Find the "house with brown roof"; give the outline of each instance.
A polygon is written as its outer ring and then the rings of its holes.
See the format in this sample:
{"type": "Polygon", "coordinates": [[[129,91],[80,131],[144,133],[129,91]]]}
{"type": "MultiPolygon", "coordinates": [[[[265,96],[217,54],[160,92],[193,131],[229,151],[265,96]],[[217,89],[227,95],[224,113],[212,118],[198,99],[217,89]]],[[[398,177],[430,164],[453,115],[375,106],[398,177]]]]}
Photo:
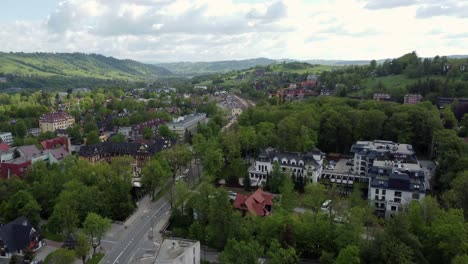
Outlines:
{"type": "Polygon", "coordinates": [[[254,193],[249,196],[241,194],[237,194],[234,204],[235,208],[242,211],[243,215],[249,213],[253,215],[262,216],[266,216],[271,214],[272,206],[272,202],[273,196],[263,191],[262,188],[258,188],[254,193]]]}

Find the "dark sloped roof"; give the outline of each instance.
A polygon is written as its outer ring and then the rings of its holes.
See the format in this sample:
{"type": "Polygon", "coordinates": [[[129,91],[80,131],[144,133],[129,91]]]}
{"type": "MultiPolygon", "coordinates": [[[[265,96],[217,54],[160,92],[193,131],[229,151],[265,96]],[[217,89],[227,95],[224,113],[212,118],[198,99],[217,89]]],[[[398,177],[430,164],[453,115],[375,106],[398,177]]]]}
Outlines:
{"type": "Polygon", "coordinates": [[[170,147],[175,143],[175,140],[169,139],[158,139],[147,144],[131,142],[120,143],[112,142],[105,142],[93,145],[80,147],[79,156],[93,156],[101,154],[109,154],[111,153],[127,155],[135,155],[141,153],[146,153],[151,155],[170,147]]]}
{"type": "Polygon", "coordinates": [[[8,249],[11,253],[18,250],[22,250],[28,247],[32,236],[37,233],[29,222],[26,217],[19,217],[13,221],[1,227],[0,228],[0,239],[8,249]]]}

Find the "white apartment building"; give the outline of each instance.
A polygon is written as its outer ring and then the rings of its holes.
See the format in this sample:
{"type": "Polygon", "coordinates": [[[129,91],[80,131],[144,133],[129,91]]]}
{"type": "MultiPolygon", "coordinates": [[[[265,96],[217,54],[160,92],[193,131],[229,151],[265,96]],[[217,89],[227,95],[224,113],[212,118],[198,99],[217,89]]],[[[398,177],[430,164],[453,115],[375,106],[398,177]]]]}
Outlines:
{"type": "Polygon", "coordinates": [[[249,169],[249,177],[253,186],[259,186],[266,185],[267,178],[273,170],[273,164],[277,161],[282,171],[286,172],[287,171],[291,173],[291,176],[295,177],[300,176],[306,179],[310,182],[317,182],[317,180],[321,175],[323,167],[323,161],[324,153],[317,149],[313,149],[312,151],[306,153],[290,152],[279,152],[277,149],[269,148],[262,151],[253,165],[249,169]]]}
{"type": "Polygon", "coordinates": [[[11,132],[0,132],[0,142],[7,144],[11,146],[13,142],[13,137],[11,132]]]}
{"type": "Polygon", "coordinates": [[[390,141],[374,140],[376,141],[359,141],[351,147],[351,152],[355,153],[353,170],[356,174],[369,176],[369,184],[368,199],[374,207],[376,211],[379,215],[387,217],[395,213],[406,210],[409,203],[414,200],[418,201],[424,198],[427,186],[425,184],[425,173],[416,157],[415,152],[411,145],[395,143],[390,141]]]}
{"type": "Polygon", "coordinates": [[[188,115],[174,119],[173,122],[167,123],[168,128],[172,131],[176,133],[178,135],[179,139],[185,140],[186,139],[190,136],[196,133],[198,125],[199,124],[205,124],[208,120],[205,113],[196,113],[198,114],[194,114],[188,115]]]}
{"type": "Polygon", "coordinates": [[[176,238],[166,238],[162,243],[156,256],[154,264],[200,264],[200,242],[198,241],[176,238]]]}

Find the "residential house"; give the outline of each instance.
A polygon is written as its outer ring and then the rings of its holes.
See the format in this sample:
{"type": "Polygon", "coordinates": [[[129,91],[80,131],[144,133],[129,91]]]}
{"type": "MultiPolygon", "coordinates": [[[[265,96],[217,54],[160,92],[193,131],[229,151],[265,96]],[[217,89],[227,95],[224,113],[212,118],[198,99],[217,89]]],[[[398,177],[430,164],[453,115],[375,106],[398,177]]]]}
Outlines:
{"type": "Polygon", "coordinates": [[[369,186],[368,199],[374,206],[377,213],[383,216],[389,216],[397,212],[406,210],[409,203],[414,200],[420,200],[424,198],[426,191],[429,187],[425,177],[425,172],[416,157],[415,152],[411,145],[395,143],[391,141],[376,140],[374,141],[359,141],[351,147],[351,152],[355,153],[353,171],[355,174],[364,175],[369,177],[369,186]]]}
{"type": "Polygon", "coordinates": [[[447,105],[452,103],[456,100],[457,100],[459,104],[468,104],[468,98],[452,98],[442,97],[438,97],[437,99],[437,103],[438,107],[442,109],[447,105]]]}
{"type": "Polygon", "coordinates": [[[156,255],[155,259],[154,264],[200,264],[200,242],[198,241],[178,238],[165,238],[161,244],[156,255]]]}
{"type": "Polygon", "coordinates": [[[39,128],[31,128],[29,129],[28,130],[28,135],[31,135],[35,137],[39,136],[41,132],[41,129],[39,128]]]}
{"type": "Polygon", "coordinates": [[[176,118],[171,122],[167,123],[168,128],[172,131],[176,133],[180,140],[187,140],[191,135],[195,134],[197,130],[198,124],[206,124],[208,120],[205,113],[197,113],[176,118]]]}
{"type": "Polygon", "coordinates": [[[422,101],[423,98],[422,95],[418,94],[408,94],[404,96],[404,104],[415,104],[421,101],[422,101]]]}
{"type": "Polygon", "coordinates": [[[0,132],[0,143],[5,143],[9,145],[10,146],[12,145],[13,141],[13,137],[11,132],[0,132]]]}
{"type": "Polygon", "coordinates": [[[194,86],[194,89],[197,90],[207,90],[207,86],[194,86]]]}
{"type": "Polygon", "coordinates": [[[249,177],[253,186],[261,186],[266,185],[267,179],[273,170],[274,163],[277,162],[282,171],[290,173],[292,177],[304,177],[304,180],[311,182],[316,182],[322,173],[324,153],[317,149],[314,149],[306,153],[292,152],[281,152],[271,147],[261,151],[261,152],[254,164],[248,169],[249,177]]]}
{"type": "Polygon", "coordinates": [[[65,112],[52,112],[54,113],[49,113],[42,115],[39,119],[39,126],[41,130],[41,132],[54,132],[58,129],[66,129],[75,123],[75,119],[72,116],[65,112]]]}
{"type": "Polygon", "coordinates": [[[19,217],[13,221],[4,225],[0,225],[0,258],[10,258],[14,255],[23,255],[24,251],[27,249],[34,251],[40,248],[44,245],[41,239],[39,232],[34,228],[26,217],[19,217]]]}
{"type": "Polygon", "coordinates": [[[242,212],[243,215],[249,214],[259,216],[267,216],[271,214],[272,210],[272,204],[273,196],[263,191],[260,186],[253,194],[249,195],[237,194],[234,203],[234,207],[242,212]]]}

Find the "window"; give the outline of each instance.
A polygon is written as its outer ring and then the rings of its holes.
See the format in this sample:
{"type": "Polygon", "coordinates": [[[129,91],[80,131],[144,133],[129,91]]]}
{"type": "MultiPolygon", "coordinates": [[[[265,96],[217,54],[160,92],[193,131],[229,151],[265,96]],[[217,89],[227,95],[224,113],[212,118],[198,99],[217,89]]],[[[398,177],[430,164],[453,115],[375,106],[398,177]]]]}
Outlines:
{"type": "Polygon", "coordinates": [[[386,195],[386,190],[382,190],[382,195],[386,195]]]}
{"type": "Polygon", "coordinates": [[[377,194],[379,194],[379,189],[376,189],[375,192],[377,194]]]}
{"type": "Polygon", "coordinates": [[[397,203],[401,203],[401,198],[394,198],[394,202],[397,203]]]}
{"type": "Polygon", "coordinates": [[[396,206],[391,206],[391,211],[396,211],[396,206]]]}
{"type": "Polygon", "coordinates": [[[395,191],[395,197],[401,197],[402,193],[403,192],[395,191]]]}
{"type": "Polygon", "coordinates": [[[378,195],[375,195],[375,200],[378,200],[379,199],[378,195]]]}
{"type": "Polygon", "coordinates": [[[420,198],[420,194],[418,193],[413,193],[412,195],[412,199],[417,200],[421,199],[420,198]]]}

